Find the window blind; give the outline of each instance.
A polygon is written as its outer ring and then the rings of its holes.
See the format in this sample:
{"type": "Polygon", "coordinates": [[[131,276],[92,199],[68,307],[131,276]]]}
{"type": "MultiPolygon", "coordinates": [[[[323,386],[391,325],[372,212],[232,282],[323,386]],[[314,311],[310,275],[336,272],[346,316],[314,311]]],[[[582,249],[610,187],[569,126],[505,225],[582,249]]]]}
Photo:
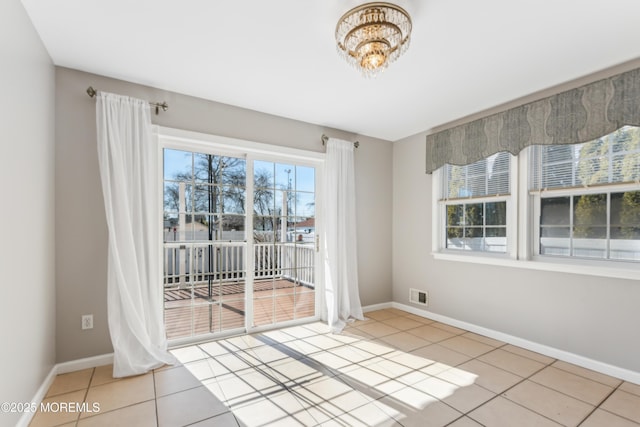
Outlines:
{"type": "Polygon", "coordinates": [[[444,174],[442,193],[442,199],[470,198],[502,195],[506,195],[510,193],[510,154],[506,152],[500,152],[486,158],[464,166],[451,165],[447,164],[444,168],[444,174]]]}
{"type": "Polygon", "coordinates": [[[583,187],[608,184],[636,182],[640,180],[640,127],[630,126],[624,126],[616,131],[603,137],[587,142],[573,145],[533,146],[530,158],[530,189],[537,190],[560,188],[583,187]]]}

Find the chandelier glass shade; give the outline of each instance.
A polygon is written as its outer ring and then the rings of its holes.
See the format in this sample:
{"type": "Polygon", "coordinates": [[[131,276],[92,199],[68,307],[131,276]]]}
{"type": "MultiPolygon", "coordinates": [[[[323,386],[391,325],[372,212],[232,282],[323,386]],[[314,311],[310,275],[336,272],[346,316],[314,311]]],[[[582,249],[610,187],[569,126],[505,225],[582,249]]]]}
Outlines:
{"type": "Polygon", "coordinates": [[[335,33],[338,52],[353,66],[361,71],[365,77],[374,77],[382,71],[406,51],[409,45],[412,26],[411,18],[405,10],[393,4],[381,2],[374,2],[361,5],[350,10],[341,17],[337,24],[335,33]]]}

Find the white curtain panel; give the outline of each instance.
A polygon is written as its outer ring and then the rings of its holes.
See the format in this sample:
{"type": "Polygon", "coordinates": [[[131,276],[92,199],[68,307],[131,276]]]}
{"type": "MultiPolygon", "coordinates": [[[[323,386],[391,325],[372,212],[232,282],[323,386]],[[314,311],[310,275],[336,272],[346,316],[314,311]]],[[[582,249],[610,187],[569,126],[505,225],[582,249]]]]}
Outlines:
{"type": "Polygon", "coordinates": [[[322,313],[333,333],[340,333],[348,321],[355,319],[364,319],[358,289],[356,223],[354,156],[354,146],[352,142],[330,138],[327,143],[324,179],[324,196],[323,200],[325,225],[324,232],[325,309],[322,313]]]}
{"type": "Polygon", "coordinates": [[[174,357],[168,352],[162,312],[162,283],[160,272],[157,193],[157,139],[152,130],[148,102],[136,99],[108,93],[99,93],[97,99],[97,136],[99,165],[103,191],[109,238],[108,259],[108,323],[114,350],[114,378],[141,374],[160,366],[174,363],[174,357]]]}

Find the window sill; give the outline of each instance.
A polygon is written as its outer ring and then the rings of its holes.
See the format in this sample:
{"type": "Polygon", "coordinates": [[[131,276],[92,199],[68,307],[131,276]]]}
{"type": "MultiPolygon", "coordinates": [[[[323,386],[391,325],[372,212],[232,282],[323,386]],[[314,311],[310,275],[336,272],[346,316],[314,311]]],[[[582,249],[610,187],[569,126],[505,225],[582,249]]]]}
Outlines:
{"type": "Polygon", "coordinates": [[[471,263],[537,270],[604,277],[634,280],[640,279],[640,265],[624,262],[610,262],[602,261],[602,265],[594,265],[594,262],[589,260],[567,260],[549,259],[523,260],[517,260],[504,257],[486,256],[471,254],[461,254],[446,252],[431,252],[435,260],[440,260],[471,263]]]}

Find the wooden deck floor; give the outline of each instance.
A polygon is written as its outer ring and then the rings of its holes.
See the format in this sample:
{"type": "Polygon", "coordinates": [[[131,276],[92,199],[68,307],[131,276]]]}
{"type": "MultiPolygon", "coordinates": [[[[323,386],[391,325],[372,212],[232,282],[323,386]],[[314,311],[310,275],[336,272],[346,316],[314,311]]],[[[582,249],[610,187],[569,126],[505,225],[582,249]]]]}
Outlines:
{"type": "MultiPolygon", "coordinates": [[[[168,339],[184,337],[208,333],[215,333],[245,327],[245,304],[244,281],[213,287],[210,294],[208,287],[204,286],[193,289],[194,299],[190,289],[182,289],[164,290],[165,307],[164,315],[167,335],[168,339]]],[[[285,280],[263,280],[254,282],[254,326],[261,326],[291,320],[314,316],[315,312],[315,289],[285,280]]]]}

